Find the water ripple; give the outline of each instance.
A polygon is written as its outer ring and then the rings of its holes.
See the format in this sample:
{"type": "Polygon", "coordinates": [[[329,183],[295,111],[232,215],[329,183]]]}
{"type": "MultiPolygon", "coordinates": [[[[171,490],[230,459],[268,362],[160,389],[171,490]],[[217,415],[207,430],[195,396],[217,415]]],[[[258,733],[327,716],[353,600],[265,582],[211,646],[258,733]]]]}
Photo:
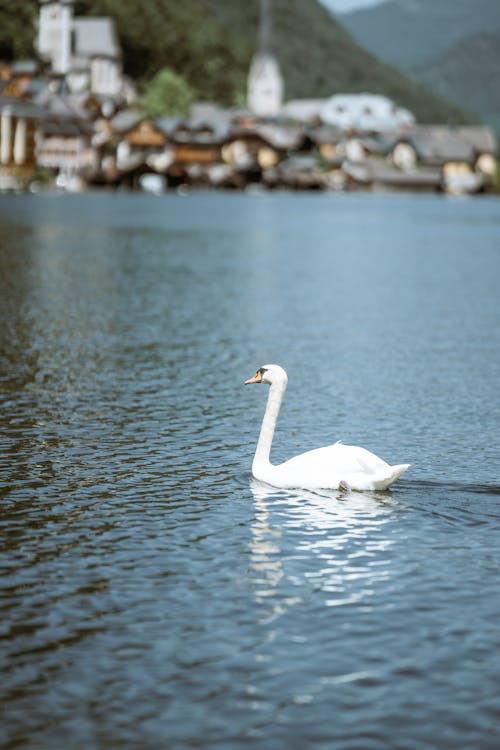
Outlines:
{"type": "Polygon", "coordinates": [[[7,748],[204,748],[217,750],[313,748],[317,750],[426,750],[430,747],[493,750],[497,747],[500,639],[498,593],[498,386],[500,339],[498,320],[498,204],[487,200],[459,202],[410,196],[259,196],[192,195],[187,198],[90,194],[83,196],[2,196],[0,203],[0,433],[0,616],[2,721],[0,743],[7,748]],[[365,445],[388,459],[412,461],[412,468],[390,493],[301,492],[274,489],[250,479],[250,468],[264,406],[262,389],[250,392],[241,383],[255,367],[272,358],[288,366],[290,381],[273,448],[276,461],[336,438],[365,445]]]}

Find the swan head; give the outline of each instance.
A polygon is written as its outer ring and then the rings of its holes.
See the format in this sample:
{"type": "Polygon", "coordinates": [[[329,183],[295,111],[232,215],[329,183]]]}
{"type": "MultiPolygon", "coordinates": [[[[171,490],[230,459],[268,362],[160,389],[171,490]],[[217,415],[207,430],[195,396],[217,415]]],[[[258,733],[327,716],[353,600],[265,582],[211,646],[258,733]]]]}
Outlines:
{"type": "Polygon", "coordinates": [[[288,380],[287,375],[284,369],[278,365],[268,364],[259,368],[253,377],[245,381],[245,384],[264,383],[271,385],[276,384],[286,385],[288,380]]]}

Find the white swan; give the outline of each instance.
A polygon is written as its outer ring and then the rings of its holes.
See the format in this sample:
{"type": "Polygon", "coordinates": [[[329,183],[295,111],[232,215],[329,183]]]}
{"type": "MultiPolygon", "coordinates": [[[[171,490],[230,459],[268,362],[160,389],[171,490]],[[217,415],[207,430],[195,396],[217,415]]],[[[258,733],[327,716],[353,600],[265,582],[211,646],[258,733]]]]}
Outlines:
{"type": "Polygon", "coordinates": [[[266,409],[252,466],[252,473],[255,478],[273,486],[281,488],[326,489],[385,490],[408,469],[410,464],[390,465],[369,451],[360,447],[344,445],[339,442],[332,445],[309,451],[294,457],[278,465],[270,464],[270,452],[276,424],[288,379],[285,371],[281,366],[269,364],[259,368],[254,377],[246,380],[244,384],[265,383],[271,385],[266,409]]]}

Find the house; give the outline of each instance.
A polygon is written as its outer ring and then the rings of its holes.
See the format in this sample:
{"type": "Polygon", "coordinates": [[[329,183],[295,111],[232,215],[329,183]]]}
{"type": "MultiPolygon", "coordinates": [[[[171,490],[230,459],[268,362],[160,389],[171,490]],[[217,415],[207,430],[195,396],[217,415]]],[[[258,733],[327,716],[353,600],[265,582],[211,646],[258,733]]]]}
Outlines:
{"type": "Polygon", "coordinates": [[[9,65],[5,63],[0,66],[0,88],[3,96],[10,96],[20,98],[27,98],[28,96],[30,87],[37,73],[38,66],[36,62],[31,60],[24,60],[20,61],[15,61],[9,65]]]}
{"type": "Polygon", "coordinates": [[[320,157],[331,165],[335,164],[339,165],[345,157],[344,146],[345,137],[342,131],[338,128],[330,126],[320,125],[308,128],[307,133],[314,147],[319,150],[320,157]]]}
{"type": "Polygon", "coordinates": [[[221,150],[222,160],[235,170],[250,177],[252,176],[256,178],[261,174],[262,169],[273,167],[286,155],[287,149],[285,145],[277,142],[265,132],[260,132],[258,128],[242,128],[234,127],[225,139],[221,150]]]}
{"type": "Polygon", "coordinates": [[[82,178],[89,178],[95,174],[98,166],[97,152],[92,143],[93,128],[90,123],[80,118],[63,117],[47,114],[40,119],[38,135],[37,162],[39,166],[52,170],[56,175],[56,184],[60,187],[65,187],[69,184],[77,185],[82,178]]]}
{"type": "Polygon", "coordinates": [[[226,128],[217,128],[208,123],[202,122],[194,123],[188,120],[179,123],[170,131],[173,147],[174,161],[179,164],[215,164],[221,162],[221,143],[226,133],[226,128]]]}
{"type": "Polygon", "coordinates": [[[229,118],[213,117],[201,118],[202,111],[198,109],[198,116],[174,123],[170,131],[170,136],[172,141],[173,157],[172,166],[166,171],[170,185],[185,184],[190,184],[223,187],[240,187],[240,181],[231,166],[224,162],[222,155],[222,146],[229,130],[229,118]]]}
{"type": "Polygon", "coordinates": [[[490,128],[481,126],[456,127],[457,134],[467,142],[473,149],[475,169],[490,178],[496,174],[497,168],[497,160],[498,146],[496,138],[493,132],[490,128]]]}
{"type": "Polygon", "coordinates": [[[0,96],[0,190],[22,189],[26,187],[33,177],[37,166],[36,155],[36,142],[38,126],[42,111],[38,106],[12,98],[0,96]]]}
{"type": "Polygon", "coordinates": [[[302,127],[295,125],[272,123],[268,123],[258,123],[254,128],[255,132],[262,138],[280,155],[289,154],[293,152],[311,151],[312,141],[302,127]]]}
{"type": "Polygon", "coordinates": [[[40,107],[41,113],[38,125],[37,150],[37,165],[53,172],[58,185],[66,187],[71,183],[81,189],[81,180],[94,174],[98,165],[98,156],[92,140],[94,132],[93,111],[86,106],[86,98],[78,95],[66,94],[64,95],[52,90],[50,86],[46,86],[34,96],[33,101],[40,107]]]}
{"type": "Polygon", "coordinates": [[[145,173],[163,173],[172,162],[173,158],[169,135],[155,120],[133,111],[122,111],[111,122],[112,134],[111,139],[116,145],[116,157],[114,165],[109,162],[107,168],[114,166],[122,176],[127,175],[132,178],[145,173]]]}
{"type": "Polygon", "coordinates": [[[381,95],[363,93],[361,94],[337,94],[329,98],[321,109],[320,114],[321,121],[325,124],[347,130],[354,130],[364,132],[396,131],[402,128],[412,125],[415,121],[413,114],[407,110],[398,106],[390,99],[381,95]]]}
{"type": "Polygon", "coordinates": [[[434,167],[420,167],[416,166],[407,170],[402,170],[396,167],[385,159],[369,154],[363,164],[355,164],[346,162],[342,165],[342,169],[346,176],[351,187],[364,187],[376,191],[439,192],[442,188],[442,176],[440,170],[434,167]]]}
{"type": "Polygon", "coordinates": [[[485,185],[485,175],[492,176],[497,168],[495,156],[496,142],[489,128],[452,128],[440,125],[414,125],[395,139],[390,154],[390,162],[403,171],[410,171],[420,166],[440,169],[442,179],[442,186],[445,191],[453,193],[469,193],[481,191],[485,185]]]}
{"type": "Polygon", "coordinates": [[[243,185],[253,182],[261,181],[269,187],[276,187],[280,185],[296,187],[298,183],[295,179],[289,178],[289,172],[281,171],[281,164],[294,154],[299,159],[305,156],[309,156],[313,147],[313,143],[303,128],[270,122],[265,123],[261,122],[251,127],[233,127],[224,140],[221,151],[222,159],[233,171],[243,185]]]}
{"type": "Polygon", "coordinates": [[[428,166],[436,166],[441,167],[449,163],[458,163],[472,166],[474,154],[472,146],[459,135],[456,130],[446,126],[434,125],[416,125],[397,137],[393,146],[391,156],[393,163],[400,168],[414,166],[418,163],[428,166]]]}

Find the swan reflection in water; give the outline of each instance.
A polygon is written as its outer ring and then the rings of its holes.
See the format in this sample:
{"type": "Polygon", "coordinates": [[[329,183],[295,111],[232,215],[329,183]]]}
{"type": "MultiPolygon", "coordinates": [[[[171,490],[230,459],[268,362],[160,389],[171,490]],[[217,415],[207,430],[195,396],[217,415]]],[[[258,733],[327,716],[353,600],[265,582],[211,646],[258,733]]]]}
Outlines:
{"type": "Polygon", "coordinates": [[[310,591],[319,592],[324,606],[341,606],[347,604],[369,605],[377,584],[391,576],[391,549],[395,539],[390,533],[390,525],[395,513],[401,505],[396,495],[385,492],[355,492],[288,490],[277,489],[252,478],[251,486],[255,507],[250,567],[254,577],[256,602],[264,608],[263,620],[269,621],[278,617],[291,607],[303,601],[310,591]]]}

